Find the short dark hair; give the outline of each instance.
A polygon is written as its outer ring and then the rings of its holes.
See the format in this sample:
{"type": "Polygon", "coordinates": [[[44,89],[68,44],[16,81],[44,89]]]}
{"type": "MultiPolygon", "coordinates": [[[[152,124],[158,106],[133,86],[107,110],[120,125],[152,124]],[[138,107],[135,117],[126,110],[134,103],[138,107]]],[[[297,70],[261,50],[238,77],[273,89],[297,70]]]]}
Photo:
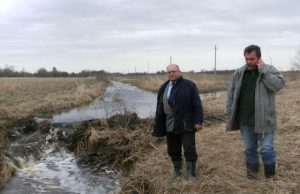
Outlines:
{"type": "Polygon", "coordinates": [[[258,59],[261,58],[261,51],[259,46],[255,45],[251,45],[247,46],[244,50],[244,56],[246,53],[250,53],[254,51],[255,51],[256,55],[258,59]]]}

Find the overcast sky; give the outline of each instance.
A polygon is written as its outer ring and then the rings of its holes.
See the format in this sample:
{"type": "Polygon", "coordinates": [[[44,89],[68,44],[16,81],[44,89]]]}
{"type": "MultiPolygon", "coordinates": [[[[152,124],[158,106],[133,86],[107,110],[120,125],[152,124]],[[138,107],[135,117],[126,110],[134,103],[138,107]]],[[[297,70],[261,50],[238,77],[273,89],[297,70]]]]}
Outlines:
{"type": "Polygon", "coordinates": [[[191,71],[212,70],[214,66],[214,45],[217,44],[217,69],[234,69],[244,64],[243,55],[243,49],[250,44],[256,44],[261,46],[263,60],[267,63],[271,63],[280,70],[290,70],[291,62],[300,46],[300,0],[254,0],[250,1],[240,0],[0,0],[0,67],[9,64],[14,66],[16,70],[24,70],[34,72],[41,67],[51,70],[54,65],[59,70],[71,72],[78,72],[82,70],[103,70],[111,72],[134,72],[135,68],[139,72],[148,72],[148,65],[151,73],[164,69],[172,55],[172,62],[180,65],[182,71],[191,71]]]}

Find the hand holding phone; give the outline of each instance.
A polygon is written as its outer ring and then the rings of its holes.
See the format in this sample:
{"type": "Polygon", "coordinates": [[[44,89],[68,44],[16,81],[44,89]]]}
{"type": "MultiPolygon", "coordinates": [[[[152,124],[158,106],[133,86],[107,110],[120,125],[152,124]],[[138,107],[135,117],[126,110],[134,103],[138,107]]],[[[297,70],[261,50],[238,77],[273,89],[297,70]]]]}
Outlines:
{"type": "Polygon", "coordinates": [[[262,69],[265,64],[264,62],[261,58],[259,59],[258,60],[256,64],[259,70],[262,69]]]}

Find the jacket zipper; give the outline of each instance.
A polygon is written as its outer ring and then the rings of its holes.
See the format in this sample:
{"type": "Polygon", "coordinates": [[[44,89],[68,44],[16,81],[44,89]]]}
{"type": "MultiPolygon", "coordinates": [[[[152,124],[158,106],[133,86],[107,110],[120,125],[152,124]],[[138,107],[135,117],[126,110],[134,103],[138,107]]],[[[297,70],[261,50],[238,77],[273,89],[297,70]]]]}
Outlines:
{"type": "MultiPolygon", "coordinates": [[[[256,87],[257,89],[257,85],[258,86],[261,79],[262,79],[262,75],[260,71],[259,76],[257,80],[256,87]]],[[[263,139],[265,138],[265,128],[263,128],[262,140],[263,139]]],[[[255,112],[256,112],[256,111],[255,110],[255,112]]]]}

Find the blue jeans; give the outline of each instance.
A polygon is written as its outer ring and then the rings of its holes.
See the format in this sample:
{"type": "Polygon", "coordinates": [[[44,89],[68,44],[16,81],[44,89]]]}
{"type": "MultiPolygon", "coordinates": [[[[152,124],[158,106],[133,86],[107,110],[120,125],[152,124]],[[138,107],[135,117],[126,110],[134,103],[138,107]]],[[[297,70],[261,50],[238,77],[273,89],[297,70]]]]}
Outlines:
{"type": "Polygon", "coordinates": [[[272,164],[276,162],[276,154],[274,146],[274,132],[266,133],[254,133],[254,127],[245,126],[241,125],[240,128],[241,134],[244,142],[245,148],[245,159],[246,163],[254,164],[258,164],[259,162],[259,154],[260,154],[265,165],[266,164],[272,164]]]}

